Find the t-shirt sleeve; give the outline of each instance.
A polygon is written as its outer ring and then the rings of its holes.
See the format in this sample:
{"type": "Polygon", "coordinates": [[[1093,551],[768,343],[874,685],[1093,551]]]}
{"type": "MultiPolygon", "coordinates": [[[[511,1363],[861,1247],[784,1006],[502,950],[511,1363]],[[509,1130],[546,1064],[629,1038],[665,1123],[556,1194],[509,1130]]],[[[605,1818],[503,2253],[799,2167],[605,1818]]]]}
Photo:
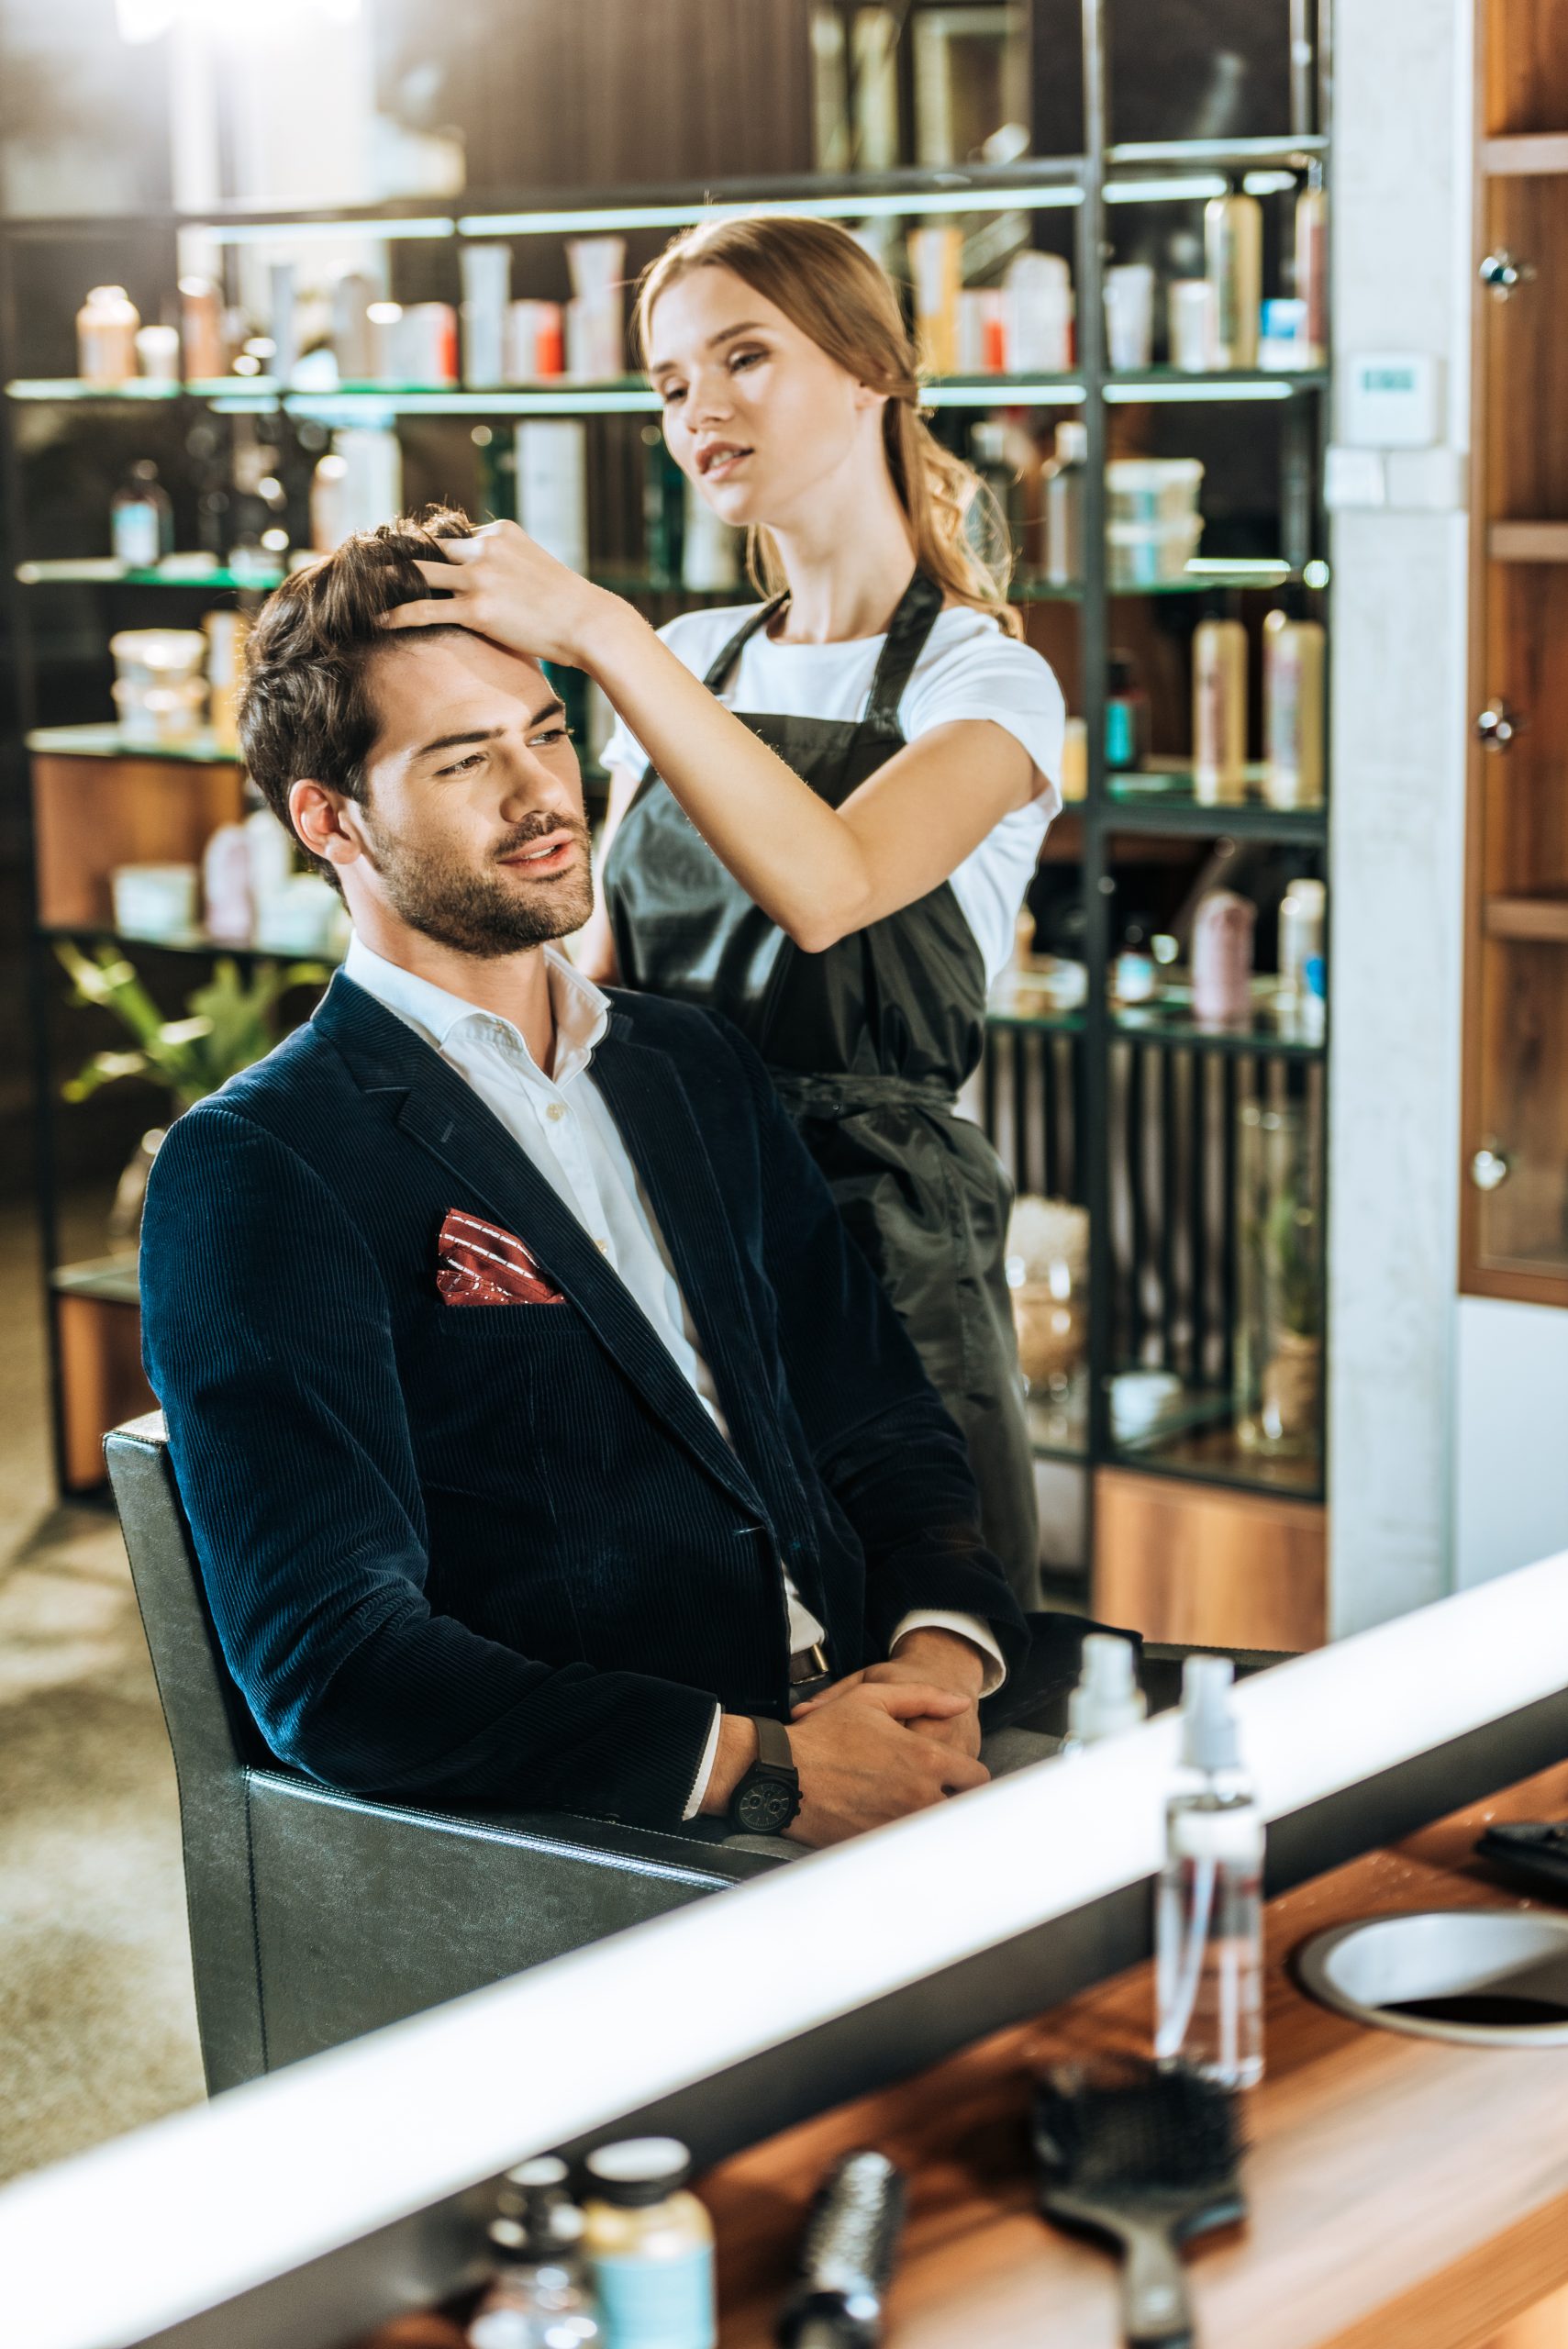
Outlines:
{"type": "Polygon", "coordinates": [[[901,717],[909,741],[940,726],[964,720],[990,720],[1012,733],[1027,751],[1036,769],[1035,801],[1050,796],[1052,814],[1060,806],[1059,787],[1065,722],[1064,698],[1051,666],[1035,649],[1005,635],[992,623],[980,617],[975,629],[915,676],[904,698],[901,717]]]}
{"type": "MultiPolygon", "coordinates": [[[[657,631],[661,639],[694,674],[706,675],[712,659],[739,623],[739,612],[702,610],[681,615],[657,631]]],[[[646,751],[617,712],[614,729],[601,753],[603,764],[625,768],[640,777],[648,763],[646,751]]]]}

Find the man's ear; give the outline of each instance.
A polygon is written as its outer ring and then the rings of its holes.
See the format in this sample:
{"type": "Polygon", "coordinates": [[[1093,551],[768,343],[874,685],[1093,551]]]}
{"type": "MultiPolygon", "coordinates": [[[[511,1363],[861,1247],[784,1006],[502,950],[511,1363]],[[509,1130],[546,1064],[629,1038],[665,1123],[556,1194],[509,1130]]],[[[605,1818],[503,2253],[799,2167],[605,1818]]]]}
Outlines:
{"type": "Polygon", "coordinates": [[[365,851],[362,834],[359,822],[357,803],[342,792],[311,779],[298,779],[291,785],[288,796],[288,816],[299,841],[310,853],[339,868],[357,861],[365,851]]]}

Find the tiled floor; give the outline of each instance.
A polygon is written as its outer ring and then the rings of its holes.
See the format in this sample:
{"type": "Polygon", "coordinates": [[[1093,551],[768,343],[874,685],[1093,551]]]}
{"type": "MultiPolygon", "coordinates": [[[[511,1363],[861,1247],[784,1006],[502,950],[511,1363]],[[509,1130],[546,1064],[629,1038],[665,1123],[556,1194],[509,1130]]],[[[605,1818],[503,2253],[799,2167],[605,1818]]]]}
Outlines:
{"type": "Polygon", "coordinates": [[[32,1228],[24,1213],[0,1210],[0,2178],[61,2158],[202,2098],[203,2088],[190,1985],[174,1776],[122,1547],[112,1514],[54,1504],[48,1456],[42,1321],[32,1228]]]}

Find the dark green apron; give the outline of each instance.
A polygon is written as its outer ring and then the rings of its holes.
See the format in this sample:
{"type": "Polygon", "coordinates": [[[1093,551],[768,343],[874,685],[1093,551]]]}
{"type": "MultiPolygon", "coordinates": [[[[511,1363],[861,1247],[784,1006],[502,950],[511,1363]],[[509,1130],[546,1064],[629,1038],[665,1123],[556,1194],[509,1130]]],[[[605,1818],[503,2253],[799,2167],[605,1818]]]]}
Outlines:
{"type": "MultiPolygon", "coordinates": [[[[858,1243],[880,1276],[966,1442],[982,1497],[984,1534],[1025,1608],[1040,1605],[1034,1474],[1004,1259],[1011,1186],[984,1134],[955,1111],[954,1097],[981,1058],[986,989],[982,954],[949,884],[816,955],[799,951],[728,873],[650,765],[611,846],[603,877],[624,984],[716,1009],[740,1027],[762,1056],[858,1243]]],[[[904,744],[896,713],[914,665],[943,604],[940,589],[917,572],[894,617],[861,720],[738,714],[829,807],[838,807],[904,744]]],[[[781,609],[782,597],[748,618],[714,662],[704,682],[720,694],[750,638],[781,609]]]]}

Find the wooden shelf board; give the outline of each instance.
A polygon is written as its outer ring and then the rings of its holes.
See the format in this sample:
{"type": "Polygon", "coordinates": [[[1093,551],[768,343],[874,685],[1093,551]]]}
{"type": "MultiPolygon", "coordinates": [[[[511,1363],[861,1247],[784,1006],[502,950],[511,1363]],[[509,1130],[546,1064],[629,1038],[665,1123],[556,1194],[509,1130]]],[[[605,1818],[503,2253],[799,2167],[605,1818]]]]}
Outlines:
{"type": "Polygon", "coordinates": [[[1491,938],[1510,941],[1568,944],[1568,896],[1493,896],[1485,899],[1483,920],[1485,934],[1491,938]]]}
{"type": "Polygon", "coordinates": [[[1523,563],[1568,563],[1568,521],[1497,520],[1489,525],[1487,536],[1487,553],[1494,562],[1523,563]]]}
{"type": "Polygon", "coordinates": [[[1515,176],[1568,174],[1568,131],[1550,133],[1517,134],[1489,138],[1481,143],[1481,166],[1484,173],[1492,176],[1515,176]]]}

